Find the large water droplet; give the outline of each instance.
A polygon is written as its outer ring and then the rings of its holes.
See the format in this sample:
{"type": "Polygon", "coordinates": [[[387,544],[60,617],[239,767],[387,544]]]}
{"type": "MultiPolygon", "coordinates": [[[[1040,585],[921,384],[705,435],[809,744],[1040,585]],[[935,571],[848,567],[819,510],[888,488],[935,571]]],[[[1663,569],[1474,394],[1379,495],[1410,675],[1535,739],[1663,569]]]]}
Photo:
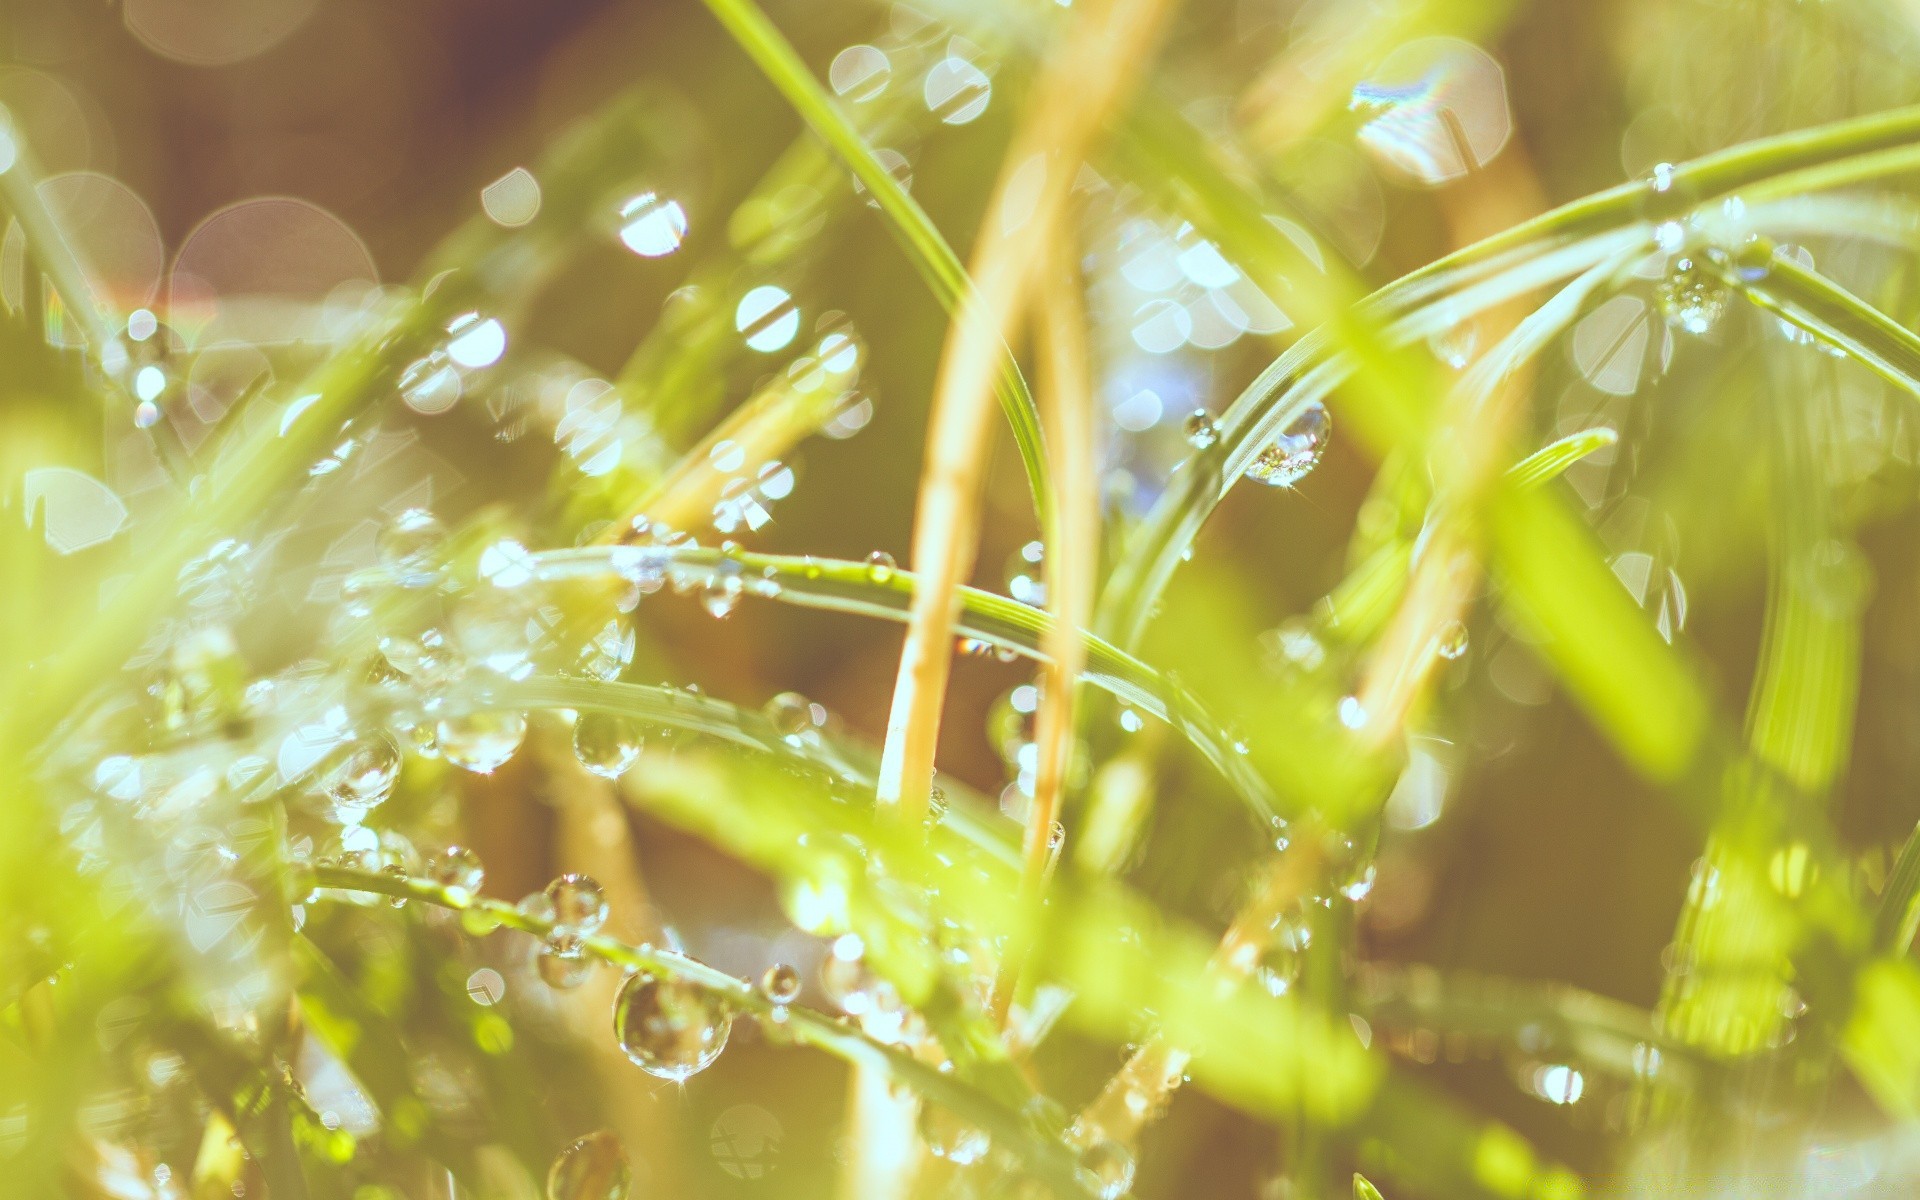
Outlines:
{"type": "Polygon", "coordinates": [[[509,711],[489,711],[442,719],[435,724],[435,734],[440,753],[450,763],[477,774],[490,774],[510,760],[524,739],[528,723],[521,713],[509,711]]]}
{"type": "Polygon", "coordinates": [[[1184,431],[1187,442],[1195,449],[1203,451],[1211,448],[1218,442],[1219,436],[1218,424],[1208,410],[1201,408],[1192,411],[1184,421],[1184,431]]]}
{"type": "Polygon", "coordinates": [[[876,550],[868,555],[866,562],[866,574],[868,579],[875,583],[887,583],[892,579],[897,567],[893,556],[884,551],[876,550]]]}
{"type": "Polygon", "coordinates": [[[445,527],[431,512],[423,508],[411,508],[402,512],[381,530],[376,540],[376,548],[382,563],[403,587],[427,587],[438,581],[438,558],[446,537],[445,527]]]}
{"type": "Polygon", "coordinates": [[[574,726],[573,743],[576,755],[583,767],[595,774],[611,779],[619,778],[636,760],[645,744],[641,725],[633,719],[619,714],[600,712],[586,712],[581,714],[574,726]]]}
{"type": "Polygon", "coordinates": [[[545,898],[551,907],[552,939],[568,941],[591,936],[598,932],[607,918],[609,910],[602,887],[590,876],[570,872],[553,880],[545,890],[545,898]]]}
{"type": "Polygon", "coordinates": [[[766,969],[759,982],[759,990],[766,999],[775,1005],[789,1005],[797,999],[801,990],[801,978],[798,971],[789,964],[776,963],[766,969]]]}
{"type": "Polygon", "coordinates": [[[1247,478],[1272,487],[1290,487],[1310,473],[1319,463],[1331,433],[1331,416],[1319,401],[1312,401],[1265,446],[1245,472],[1247,478]]]}
{"type": "Polygon", "coordinates": [[[549,1171],[546,1188],[547,1200],[629,1200],[632,1183],[631,1172],[617,1137],[612,1132],[602,1130],[588,1135],[569,1145],[554,1161],[549,1171]]]}
{"type": "Polygon", "coordinates": [[[1656,299],[1669,325],[1695,335],[1707,334],[1724,315],[1728,304],[1729,288],[1716,274],[1692,257],[1676,258],[1656,288],[1656,299]]]}
{"type": "Polygon", "coordinates": [[[323,784],[325,792],[337,810],[345,813],[362,814],[385,801],[392,791],[402,763],[401,751],[385,733],[376,733],[355,743],[342,761],[325,774],[323,784]]]}
{"type": "Polygon", "coordinates": [[[635,1065],[657,1077],[680,1083],[711,1065],[725,1048],[733,1016],[720,998],[692,984],[671,978],[637,974],[627,978],[614,1003],[614,1032],[620,1048],[635,1065]]]}
{"type": "Polygon", "coordinates": [[[1079,1169],[1083,1183],[1103,1200],[1117,1200],[1131,1190],[1135,1172],[1135,1161],[1131,1152],[1117,1142],[1103,1138],[1092,1143],[1081,1153],[1079,1169]]]}
{"type": "Polygon", "coordinates": [[[484,867],[477,853],[470,848],[455,845],[429,860],[428,875],[435,883],[449,889],[457,889],[468,897],[477,895],[483,885],[485,876],[484,867]]]}
{"type": "Polygon", "coordinates": [[[764,708],[765,714],[779,736],[788,740],[798,742],[819,731],[826,723],[826,710],[797,692],[783,692],[769,699],[764,708]]]}

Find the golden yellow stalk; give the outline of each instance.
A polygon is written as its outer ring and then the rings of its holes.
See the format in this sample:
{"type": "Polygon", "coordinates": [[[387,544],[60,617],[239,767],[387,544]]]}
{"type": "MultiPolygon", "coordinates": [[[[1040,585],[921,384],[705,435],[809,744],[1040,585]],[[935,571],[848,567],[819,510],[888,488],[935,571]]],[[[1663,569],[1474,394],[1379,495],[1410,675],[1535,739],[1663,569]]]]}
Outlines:
{"type": "MultiPolygon", "coordinates": [[[[632,538],[635,519],[643,517],[655,525],[685,531],[709,520],[729,481],[740,476],[743,467],[755,467],[781,457],[832,419],[846,396],[841,382],[850,372],[836,372],[802,359],[802,366],[782,373],[729,415],[691,450],[627,513],[607,527],[597,539],[602,545],[632,538]]],[[[850,342],[840,353],[857,354],[850,342]]]]}
{"type": "MultiPolygon", "coordinates": [[[[1036,317],[1041,373],[1039,394],[1049,465],[1058,495],[1045,532],[1046,603],[1053,620],[1042,643],[1047,658],[1036,725],[1037,764],[1023,847],[1022,894],[1029,904],[1037,903],[1056,855],[1055,826],[1075,743],[1074,703],[1084,656],[1082,632],[1091,611],[1098,552],[1098,500],[1094,475],[1092,409],[1084,309],[1074,236],[1064,229],[1056,238],[1036,317]]],[[[1004,1020],[1025,959],[1024,947],[1014,946],[1001,964],[992,999],[992,1011],[1004,1020]]]]}
{"type": "MultiPolygon", "coordinates": [[[[1212,956],[1210,970],[1223,990],[1241,986],[1257,967],[1289,910],[1308,897],[1321,870],[1320,832],[1303,822],[1286,848],[1270,858],[1251,897],[1238,912],[1212,956]]],[[[1132,1147],[1143,1127],[1164,1112],[1168,1099],[1181,1084],[1190,1055],[1157,1033],[1148,1037],[1075,1121],[1069,1136],[1078,1149],[1086,1148],[1102,1140],[1132,1147]]]]}
{"type": "Polygon", "coordinates": [[[883,748],[877,800],[905,820],[918,824],[927,804],[948,677],[958,589],[972,573],[978,546],[977,518],[991,412],[991,386],[1010,336],[1020,323],[1034,275],[1058,231],[1074,177],[1104,117],[1132,89],[1170,11],[1170,0],[1092,0],[1076,6],[1063,41],[1036,82],[1025,118],[1006,158],[977,241],[970,269],[975,289],[963,299],[949,328],[936,386],[911,551],[918,579],[883,748]]]}

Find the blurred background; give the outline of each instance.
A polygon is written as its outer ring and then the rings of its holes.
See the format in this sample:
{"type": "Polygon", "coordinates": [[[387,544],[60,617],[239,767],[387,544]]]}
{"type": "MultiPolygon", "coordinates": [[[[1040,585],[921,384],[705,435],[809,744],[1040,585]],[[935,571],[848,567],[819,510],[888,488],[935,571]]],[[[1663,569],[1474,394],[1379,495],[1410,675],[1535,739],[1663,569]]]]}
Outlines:
{"type": "MultiPolygon", "coordinates": [[[[493,512],[534,545],[591,537],[608,475],[691,444],[824,330],[856,328],[864,355],[840,415],[694,536],[776,553],[905,560],[944,314],[847,177],[755,191],[803,127],[700,5],[615,0],[50,0],[8,6],[0,98],[48,176],[48,194],[122,311],[149,310],[182,341],[183,381],[160,416],[196,446],[274,365],[247,356],[242,324],[275,315],[221,310],[221,297],[267,293],[317,306],[430,279],[440,238],[467,221],[524,226],[541,206],[529,169],[574,122],[639,82],[657,154],[633,167],[635,197],[507,318],[511,358],[539,369],[402,390],[334,493],[287,524],[239,637],[255,668],[285,668],[324,646],[343,579],[375,561],[377,532],[400,510],[428,506],[450,526],[493,512]],[[636,345],[701,288],[743,298],[708,369],[596,410],[594,381],[620,381],[636,345]]],[[[1236,168],[1289,203],[1281,231],[1380,284],[1556,204],[1736,142],[1920,99],[1916,10],[1891,0],[1570,0],[1413,6],[1382,0],[1195,0],[1181,10],[1146,97],[1213,131],[1236,168]],[[1362,81],[1333,111],[1290,115],[1285,101],[1374,28],[1408,30],[1368,50],[1362,81]],[[1411,89],[1450,113],[1450,136],[1392,119],[1411,89]],[[1250,132],[1264,113],[1289,129],[1270,154],[1250,132]]],[[[1698,333],[1666,320],[1650,277],[1589,312],[1541,362],[1521,438],[1526,448],[1602,423],[1622,441],[1574,466],[1563,485],[1660,633],[1698,658],[1725,712],[1740,711],[1760,648],[1770,520],[1795,504],[1763,452],[1779,408],[1817,389],[1825,434],[1804,500],[1826,512],[1863,621],[1852,760],[1830,803],[1869,893],[1920,813],[1920,565],[1912,401],[1851,366],[1790,343],[1760,311],[1727,313],[1698,333]]],[[[1615,756],[1496,610],[1483,605],[1408,739],[1408,764],[1385,810],[1373,887],[1358,910],[1351,959],[1557,981],[1651,1009],[1701,835],[1615,756]]],[[[414,1086],[461,1137],[512,1148],[487,1168],[500,1196],[531,1195],[545,1158],[592,1127],[620,1128],[644,1196],[826,1195],[842,1148],[840,1064],[767,1044],[742,1021],[729,1054],[684,1087],[618,1074],[589,1043],[605,1019],[542,987],[525,943],[451,946],[440,927],[370,908],[318,914],[348,981],[393,1022],[415,1064],[414,1086]]],[[[1116,173],[1095,171],[1081,192],[1083,263],[1094,324],[1101,502],[1115,546],[1190,452],[1188,414],[1221,411],[1294,334],[1283,288],[1262,287],[1116,173]]],[[[1023,2],[910,6],[770,2],[769,14],[850,109],[885,112],[886,160],[965,258],[1032,71],[1023,2]]],[[[520,758],[489,779],[409,766],[402,811],[477,848],[497,896],[535,892],[589,845],[639,865],[624,921],[737,974],[793,961],[813,998],[820,943],[788,926],[771,885],[713,848],[628,810],[618,838],[568,831],[556,774],[520,758]]],[[[1293,488],[1237,488],[1183,566],[1141,651],[1234,719],[1297,652],[1300,622],[1341,578],[1377,465],[1341,434],[1338,402],[1325,459],[1293,488]]],[[[869,743],[882,735],[901,639],[896,626],[749,600],[717,622],[696,596],[648,600],[632,678],[683,685],[750,707],[799,691],[869,743]]],[[[1415,1029],[1392,1047],[1411,1068],[1602,1180],[1625,1171],[1630,1091],[1516,1047],[1421,1040],[1415,1029]]],[[[1154,757],[1158,803],[1125,873],[1132,885],[1209,929],[1230,918],[1255,847],[1205,764],[1169,744],[1154,757]]],[[[1284,1138],[1190,1088],[1144,1139],[1136,1196],[1280,1196],[1284,1138]]],[[[1019,792],[1027,665],[974,654],[958,661],[939,766],[988,797],[1019,792]]],[[[1011,440],[999,432],[976,584],[1037,600],[1038,535],[1011,440]]],[[[1913,272],[1879,246],[1837,238],[1809,247],[1823,268],[1905,320],[1915,309],[1913,272]]],[[[1120,1061],[1116,1048],[1061,1032],[1040,1055],[1057,1096],[1082,1103],[1120,1061]]],[[[139,518],[156,466],[111,430],[93,468],[139,518]]],[[[166,1147],[165,1088],[150,1081],[106,1089],[166,1147]]],[[[442,1196],[424,1176],[382,1183],[376,1151],[353,1198],[442,1196]]],[[[1431,347],[1456,369],[1485,347],[1468,321],[1431,347]]],[[[17,234],[0,269],[11,309],[24,304],[17,234]]],[[[1842,1088],[1829,1124],[1849,1132],[1868,1110],[1842,1088]]],[[[1101,728],[1097,747],[1157,735],[1101,728]]]]}

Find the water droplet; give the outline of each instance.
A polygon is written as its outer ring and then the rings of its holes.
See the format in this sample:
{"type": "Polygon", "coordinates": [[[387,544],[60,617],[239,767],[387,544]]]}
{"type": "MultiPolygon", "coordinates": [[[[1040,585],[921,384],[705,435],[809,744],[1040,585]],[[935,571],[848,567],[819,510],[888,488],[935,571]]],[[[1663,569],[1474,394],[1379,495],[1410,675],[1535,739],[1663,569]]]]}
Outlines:
{"type": "Polygon", "coordinates": [[[631,1172],[617,1137],[612,1132],[602,1130],[588,1135],[569,1145],[554,1161],[548,1174],[546,1189],[547,1200],[629,1200],[632,1183],[631,1172]]]}
{"type": "Polygon", "coordinates": [[[437,351],[412,363],[402,374],[399,381],[399,388],[402,398],[411,409],[424,415],[435,415],[451,409],[461,398],[463,385],[458,371],[444,352],[437,351]]]}
{"type": "Polygon", "coordinates": [[[801,988],[801,979],[798,971],[789,964],[777,963],[768,967],[761,977],[759,983],[759,990],[765,998],[775,1005],[789,1005],[798,998],[801,988]]]}
{"type": "Polygon", "coordinates": [[[1674,260],[1656,288],[1657,303],[1670,326],[1697,335],[1706,334],[1719,322],[1727,307],[1730,290],[1718,276],[1696,259],[1684,256],[1674,260]]]}
{"type": "Polygon", "coordinates": [[[549,947],[541,950],[536,956],[536,970],[544,983],[557,990],[570,990],[583,984],[590,975],[594,959],[576,949],[562,950],[549,947]]]}
{"type": "Polygon", "coordinates": [[[644,737],[640,723],[632,718],[619,714],[591,711],[581,714],[574,725],[573,742],[575,753],[582,766],[593,773],[609,779],[619,778],[636,761],[644,745],[644,737]]]}
{"type": "Polygon", "coordinates": [[[616,681],[631,662],[635,646],[635,632],[616,614],[590,636],[581,647],[575,667],[577,674],[604,682],[616,681]]]}
{"type": "Polygon", "coordinates": [[[551,907],[552,931],[550,937],[555,942],[566,944],[597,934],[607,918],[609,909],[601,886],[590,876],[569,872],[553,880],[544,891],[545,899],[551,907]]]}
{"type": "Polygon", "coordinates": [[[764,708],[765,715],[780,737],[796,742],[818,731],[825,723],[825,710],[797,692],[783,692],[769,699],[764,708]]]}
{"type": "Polygon", "coordinates": [[[620,1048],[633,1063],[653,1076],[680,1083],[711,1065],[725,1048],[733,1016],[720,998],[684,980],[635,973],[627,978],[614,1002],[614,1032],[620,1048]]]}
{"type": "Polygon", "coordinates": [[[1203,451],[1211,448],[1218,443],[1220,430],[1217,423],[1210,412],[1203,408],[1197,408],[1188,415],[1184,423],[1184,431],[1187,442],[1195,449],[1203,451]]]}
{"type": "Polygon", "coordinates": [[[428,509],[408,508],[383,527],[376,539],[376,548],[381,562],[403,587],[429,587],[439,579],[438,561],[446,536],[445,526],[428,509]]]}
{"type": "Polygon", "coordinates": [[[683,206],[677,201],[665,199],[652,192],[644,192],[628,200],[620,209],[620,240],[634,253],[643,257],[654,258],[670,254],[679,248],[688,231],[688,220],[683,206]]]}
{"type": "Polygon", "coordinates": [[[1429,346],[1440,360],[1455,370],[1463,370],[1472,360],[1478,343],[1478,327],[1472,320],[1464,320],[1429,338],[1429,346]]]}
{"type": "Polygon", "coordinates": [[[428,877],[448,890],[457,889],[468,897],[477,895],[483,885],[485,876],[484,867],[477,853],[471,848],[455,845],[429,860],[428,877]]]}
{"type": "Polygon", "coordinates": [[[980,1161],[991,1147],[991,1138],[985,1131],[962,1120],[949,1111],[936,1105],[929,1104],[922,1107],[919,1124],[920,1132],[929,1153],[961,1167],[980,1161]]]}
{"type": "Polygon", "coordinates": [[[889,582],[893,577],[897,568],[894,558],[885,551],[875,550],[868,555],[866,562],[866,576],[871,582],[882,584],[889,582]]]}
{"type": "Polygon", "coordinates": [[[433,730],[441,755],[453,765],[478,774],[490,774],[511,759],[525,737],[527,725],[524,715],[511,711],[487,711],[438,720],[433,730]]]}
{"type": "Polygon", "coordinates": [[[398,746],[385,733],[378,733],[358,740],[340,762],[324,774],[321,785],[338,812],[360,815],[384,802],[392,792],[402,764],[402,757],[398,746]]]}
{"type": "Polygon", "coordinates": [[[1110,1139],[1100,1138],[1087,1147],[1080,1155],[1079,1170],[1084,1184],[1103,1200],[1117,1200],[1131,1190],[1135,1172],[1135,1159],[1125,1147],[1110,1139]]]}
{"type": "Polygon", "coordinates": [[[1464,656],[1469,646],[1469,633],[1462,621],[1450,621],[1441,631],[1436,638],[1435,651],[1443,660],[1454,661],[1464,656]]]}
{"type": "Polygon", "coordinates": [[[1265,446],[1245,472],[1247,478],[1272,487],[1290,487],[1310,473],[1319,463],[1331,433],[1331,416],[1319,401],[1312,401],[1265,446]]]}

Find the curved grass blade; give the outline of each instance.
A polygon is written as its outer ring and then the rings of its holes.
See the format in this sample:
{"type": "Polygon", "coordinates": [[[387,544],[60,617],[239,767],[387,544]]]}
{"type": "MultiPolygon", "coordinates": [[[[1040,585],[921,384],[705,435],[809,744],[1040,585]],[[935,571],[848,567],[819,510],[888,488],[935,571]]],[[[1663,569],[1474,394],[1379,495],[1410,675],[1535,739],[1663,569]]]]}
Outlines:
{"type": "MultiPolygon", "coordinates": [[[[814,132],[819,135],[866,188],[937,299],[950,314],[956,312],[973,287],[961,262],[922,208],[888,171],[859,131],[818,82],[792,46],[752,0],[705,0],[706,6],[814,132]]],[[[1052,501],[1037,405],[1009,352],[995,383],[995,390],[1012,430],[1027,475],[1039,521],[1044,527],[1052,501]]]]}
{"type": "MultiPolygon", "coordinates": [[[[1037,1135],[1022,1117],[979,1090],[859,1031],[840,1020],[798,1005],[776,1006],[747,982],[683,955],[646,946],[635,946],[598,934],[582,939],[582,950],[621,970],[674,978],[694,985],[720,998],[728,1007],[774,1026],[798,1043],[816,1048],[852,1064],[874,1069],[990,1133],[995,1145],[1011,1151],[1037,1175],[1062,1194],[1087,1194],[1065,1147],[1037,1135]]],[[[477,914],[486,921],[544,939],[551,931],[551,921],[524,913],[513,905],[415,878],[337,866],[317,866],[312,870],[315,886],[426,902],[460,912],[477,914]]]]}
{"type": "MultiPolygon", "coordinates": [[[[714,549],[636,548],[588,548],[545,552],[537,557],[543,575],[559,576],[576,571],[630,571],[643,562],[674,571],[677,584],[690,588],[724,587],[730,577],[745,591],[799,606],[904,621],[910,609],[916,580],[911,572],[892,570],[882,577],[868,565],[837,560],[751,554],[726,555],[714,549]]],[[[1129,654],[1090,634],[1085,635],[1086,681],[1119,699],[1174,726],[1229,783],[1262,823],[1280,814],[1278,801],[1265,781],[1231,748],[1231,739],[1197,697],[1129,654]]],[[[1045,611],[977,589],[962,588],[958,632],[1044,662],[1044,642],[1051,623],[1045,611]]]]}

